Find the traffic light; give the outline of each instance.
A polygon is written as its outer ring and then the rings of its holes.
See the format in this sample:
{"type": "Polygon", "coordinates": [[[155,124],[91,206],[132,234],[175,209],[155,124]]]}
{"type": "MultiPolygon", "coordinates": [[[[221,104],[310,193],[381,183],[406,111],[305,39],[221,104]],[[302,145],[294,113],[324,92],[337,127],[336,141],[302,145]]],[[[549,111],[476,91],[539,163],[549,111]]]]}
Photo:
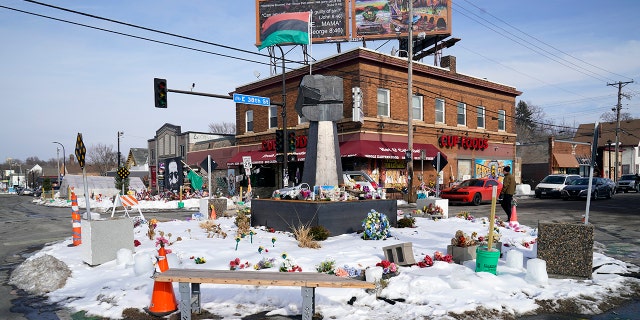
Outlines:
{"type": "Polygon", "coordinates": [[[166,79],[164,79],[154,78],[154,89],[155,107],[158,108],[167,108],[167,84],[166,79]]]}
{"type": "Polygon", "coordinates": [[[283,130],[277,129],[276,132],[276,153],[283,153],[284,151],[284,134],[283,130]]]}
{"type": "Polygon", "coordinates": [[[291,152],[295,152],[296,148],[296,136],[295,131],[289,131],[288,134],[288,151],[291,152]]]}

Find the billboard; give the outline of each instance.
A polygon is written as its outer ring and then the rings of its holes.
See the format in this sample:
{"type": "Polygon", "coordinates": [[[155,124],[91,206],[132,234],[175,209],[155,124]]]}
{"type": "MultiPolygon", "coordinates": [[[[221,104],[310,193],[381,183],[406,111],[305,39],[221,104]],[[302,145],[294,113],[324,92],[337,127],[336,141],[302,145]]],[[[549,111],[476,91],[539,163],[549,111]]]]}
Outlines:
{"type": "Polygon", "coordinates": [[[266,19],[273,15],[284,13],[312,11],[312,43],[337,42],[348,41],[349,36],[348,29],[348,0],[256,0],[256,46],[261,45],[260,34],[261,27],[266,19]]]}
{"type": "Polygon", "coordinates": [[[352,11],[352,39],[390,39],[408,36],[408,27],[411,19],[414,26],[413,34],[414,38],[423,32],[426,38],[435,35],[451,35],[451,0],[417,0],[413,2],[413,17],[409,17],[408,0],[354,0],[352,11]]]}

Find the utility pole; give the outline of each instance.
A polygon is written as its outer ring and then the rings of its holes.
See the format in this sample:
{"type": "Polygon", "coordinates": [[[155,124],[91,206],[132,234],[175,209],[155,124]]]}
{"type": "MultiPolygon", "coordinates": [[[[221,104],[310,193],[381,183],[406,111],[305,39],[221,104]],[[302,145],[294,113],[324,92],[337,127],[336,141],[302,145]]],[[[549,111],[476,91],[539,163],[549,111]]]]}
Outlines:
{"type": "Polygon", "coordinates": [[[120,137],[123,136],[124,132],[118,131],[117,134],[118,147],[117,154],[117,165],[118,163],[117,169],[119,169],[121,165],[121,160],[120,143],[120,137]]]}
{"type": "Polygon", "coordinates": [[[406,160],[407,162],[407,180],[408,184],[407,193],[407,203],[412,202],[413,188],[413,168],[414,170],[413,161],[413,126],[412,122],[413,118],[413,112],[412,108],[413,98],[412,92],[413,54],[413,1],[408,1],[409,5],[408,30],[408,52],[407,56],[408,64],[408,146],[406,154],[408,156],[406,160]]]}
{"type": "Polygon", "coordinates": [[[614,180],[616,183],[618,179],[619,155],[619,142],[620,120],[620,112],[622,108],[621,100],[622,96],[622,92],[621,89],[626,85],[634,81],[630,81],[622,82],[620,81],[616,83],[608,83],[607,86],[617,86],[618,88],[617,103],[616,107],[611,110],[616,112],[616,119],[615,142],[615,151],[614,174],[614,180]]]}

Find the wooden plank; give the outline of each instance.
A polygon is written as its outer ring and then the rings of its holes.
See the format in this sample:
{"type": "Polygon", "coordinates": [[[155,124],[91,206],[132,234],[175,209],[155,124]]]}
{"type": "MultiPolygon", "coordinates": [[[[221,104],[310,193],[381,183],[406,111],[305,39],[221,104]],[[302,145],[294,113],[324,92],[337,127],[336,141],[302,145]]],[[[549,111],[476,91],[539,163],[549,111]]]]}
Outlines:
{"type": "Polygon", "coordinates": [[[305,272],[282,272],[260,271],[243,271],[221,270],[191,269],[170,269],[161,273],[156,273],[154,277],[156,281],[165,282],[180,282],[199,283],[222,284],[273,286],[323,287],[344,288],[358,288],[371,289],[375,288],[375,283],[340,277],[323,273],[305,272]]]}

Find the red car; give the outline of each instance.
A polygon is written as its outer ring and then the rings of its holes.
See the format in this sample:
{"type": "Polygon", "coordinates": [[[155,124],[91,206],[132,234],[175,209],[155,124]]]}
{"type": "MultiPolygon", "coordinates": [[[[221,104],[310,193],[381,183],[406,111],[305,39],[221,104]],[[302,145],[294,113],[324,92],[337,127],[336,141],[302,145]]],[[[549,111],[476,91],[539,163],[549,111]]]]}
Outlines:
{"type": "Polygon", "coordinates": [[[484,202],[491,201],[492,197],[492,187],[497,185],[497,195],[499,195],[503,186],[499,181],[487,178],[467,179],[456,186],[442,190],[440,196],[442,199],[449,199],[450,202],[458,202],[471,203],[474,205],[478,205],[484,202]]]}

